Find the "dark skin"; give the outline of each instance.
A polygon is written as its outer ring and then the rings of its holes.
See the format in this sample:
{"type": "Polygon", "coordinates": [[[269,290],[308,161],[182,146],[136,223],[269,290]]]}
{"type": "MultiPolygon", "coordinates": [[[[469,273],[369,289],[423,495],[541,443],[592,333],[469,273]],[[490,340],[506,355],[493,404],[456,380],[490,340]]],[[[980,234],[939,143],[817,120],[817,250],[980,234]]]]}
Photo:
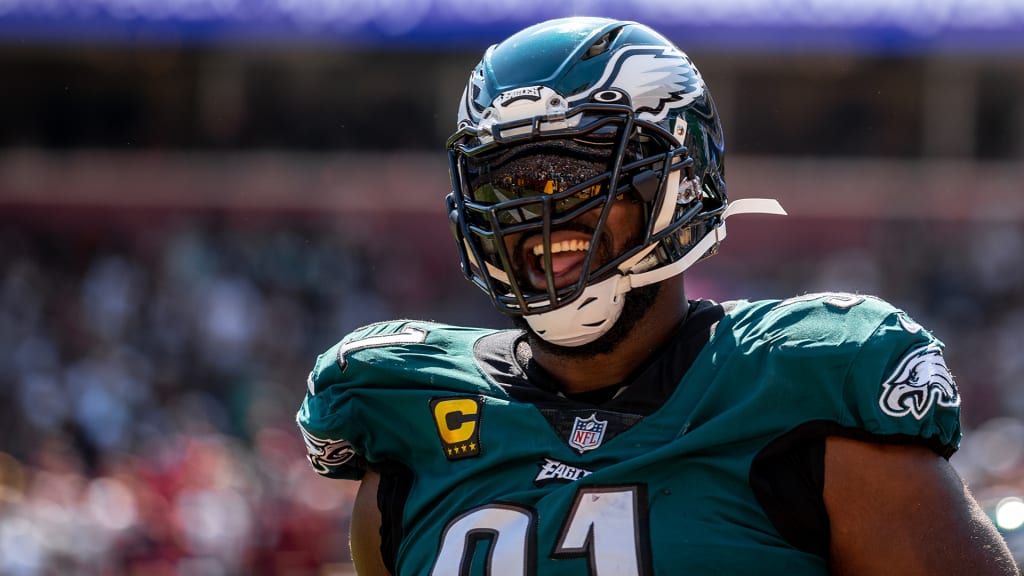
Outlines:
{"type": "MultiPolygon", "coordinates": [[[[830,573],[845,576],[998,576],[1020,575],[1009,549],[948,461],[923,446],[883,445],[830,436],[826,441],[824,499],[831,525],[830,573]]],[[[654,302],[633,329],[609,353],[586,357],[560,353],[549,347],[533,346],[533,358],[570,393],[587,392],[620,383],[658,349],[686,315],[688,306],[681,275],[665,281],[654,302]]],[[[352,557],[360,575],[389,575],[380,556],[379,530],[381,521],[375,498],[380,475],[370,471],[362,481],[353,512],[351,536],[352,557]]],[[[639,208],[624,202],[615,204],[609,216],[608,224],[614,249],[624,249],[639,226],[639,208]]]]}
{"type": "MultiPolygon", "coordinates": [[[[540,345],[536,334],[528,333],[534,360],[558,380],[563,391],[570,394],[583,393],[620,384],[652,355],[671,335],[688,312],[689,304],[685,297],[682,275],[663,281],[663,288],[628,338],[622,339],[610,353],[593,356],[576,354],[574,350],[540,345]]],[[[602,243],[600,252],[610,258],[610,254],[620,254],[640,243],[643,226],[643,210],[641,204],[626,198],[613,204],[603,228],[606,232],[597,239],[578,232],[565,235],[602,243]]],[[[517,257],[522,260],[541,260],[530,256],[532,246],[541,240],[536,235],[523,241],[515,236],[505,240],[511,249],[520,247],[517,257]]],[[[597,209],[581,216],[576,220],[584,227],[592,230],[597,228],[601,210],[597,209]]],[[[580,274],[579,269],[571,269],[557,278],[557,285],[561,287],[576,282],[580,274]]],[[[544,290],[542,272],[529,275],[535,290],[544,290]]],[[[593,270],[604,263],[596,259],[590,263],[593,270]]],[[[553,242],[562,237],[557,232],[552,235],[553,242]]]]}

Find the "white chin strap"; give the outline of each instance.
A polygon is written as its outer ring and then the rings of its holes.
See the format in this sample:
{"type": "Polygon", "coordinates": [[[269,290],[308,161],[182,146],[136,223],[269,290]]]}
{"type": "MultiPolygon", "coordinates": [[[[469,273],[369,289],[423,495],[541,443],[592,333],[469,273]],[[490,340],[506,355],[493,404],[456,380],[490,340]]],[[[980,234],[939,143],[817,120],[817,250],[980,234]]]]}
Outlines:
{"type": "Polygon", "coordinates": [[[708,250],[726,237],[725,220],[732,215],[752,213],[786,215],[785,211],[775,199],[748,198],[730,202],[722,215],[722,224],[708,233],[680,259],[667,265],[642,272],[631,272],[637,264],[654,249],[654,244],[620,266],[620,274],[586,287],[580,297],[570,304],[549,312],[523,316],[531,329],[546,341],[559,346],[572,347],[585,345],[601,337],[615,324],[622,312],[625,296],[631,289],[656,283],[678,275],[698,261],[708,250]]]}

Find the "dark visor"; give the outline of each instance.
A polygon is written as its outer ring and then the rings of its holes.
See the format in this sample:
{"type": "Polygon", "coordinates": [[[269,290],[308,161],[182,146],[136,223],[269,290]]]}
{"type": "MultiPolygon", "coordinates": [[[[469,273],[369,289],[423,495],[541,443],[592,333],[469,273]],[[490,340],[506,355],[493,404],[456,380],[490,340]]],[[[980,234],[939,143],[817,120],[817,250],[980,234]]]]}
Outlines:
{"type": "Polygon", "coordinates": [[[561,140],[557,141],[530,143],[486,155],[466,158],[464,167],[469,199],[476,203],[489,206],[519,200],[528,201],[510,203],[507,210],[499,212],[499,219],[506,222],[521,222],[541,216],[546,202],[550,202],[555,215],[567,213],[581,204],[604,194],[608,188],[608,178],[580,187],[580,185],[611,172],[614,159],[611,146],[586,144],[575,141],[561,140]]]}

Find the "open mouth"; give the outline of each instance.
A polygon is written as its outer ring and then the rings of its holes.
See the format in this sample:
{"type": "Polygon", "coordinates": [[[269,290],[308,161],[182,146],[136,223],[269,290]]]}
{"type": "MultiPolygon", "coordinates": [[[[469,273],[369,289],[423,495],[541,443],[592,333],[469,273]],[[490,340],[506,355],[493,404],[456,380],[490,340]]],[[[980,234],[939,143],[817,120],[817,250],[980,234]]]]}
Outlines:
{"type": "MultiPolygon", "coordinates": [[[[551,273],[556,289],[570,285],[578,281],[583,272],[583,265],[591,245],[591,238],[577,233],[556,233],[552,238],[550,247],[551,273]]],[[[545,247],[542,239],[538,238],[527,243],[526,249],[528,266],[527,273],[530,284],[537,290],[547,290],[545,251],[545,247]]]]}

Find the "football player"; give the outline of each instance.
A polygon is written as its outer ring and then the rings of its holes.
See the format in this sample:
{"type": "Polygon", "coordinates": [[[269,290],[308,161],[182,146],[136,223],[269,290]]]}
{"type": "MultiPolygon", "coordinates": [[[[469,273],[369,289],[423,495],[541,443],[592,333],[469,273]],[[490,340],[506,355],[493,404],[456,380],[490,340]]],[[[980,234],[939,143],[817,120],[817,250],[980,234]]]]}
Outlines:
{"type": "Polygon", "coordinates": [[[412,321],[383,322],[358,329],[317,359],[298,418],[312,465],[320,475],[362,481],[353,514],[352,552],[359,574],[618,575],[680,574],[851,575],[1017,574],[1007,547],[947,461],[960,442],[959,395],[936,338],[901,311],[876,298],[850,294],[813,294],[782,301],[715,302],[686,299],[682,272],[718,249],[729,217],[742,212],[783,213],[774,200],[727,199],[722,131],[711,95],[694,63],[670,42],[643,24],[574,17],[537,24],[488,49],[469,77],[448,149],[453,190],[446,202],[464,272],[519,329],[490,330],[412,321]]]}

